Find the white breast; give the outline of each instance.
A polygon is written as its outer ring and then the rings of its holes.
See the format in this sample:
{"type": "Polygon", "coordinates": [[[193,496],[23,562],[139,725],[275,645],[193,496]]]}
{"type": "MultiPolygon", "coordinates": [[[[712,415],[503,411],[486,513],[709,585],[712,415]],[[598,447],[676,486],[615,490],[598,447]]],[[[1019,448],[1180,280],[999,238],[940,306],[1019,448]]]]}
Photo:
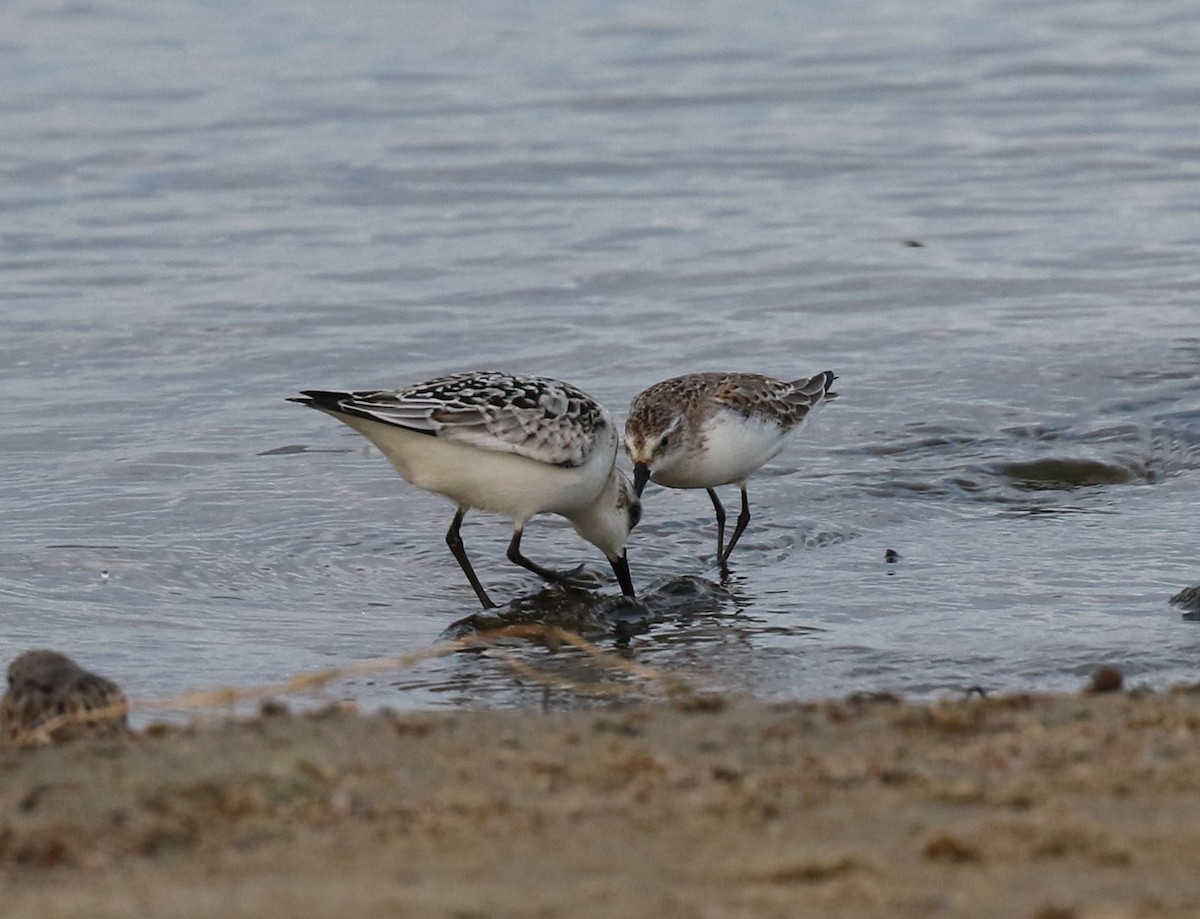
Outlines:
{"type": "Polygon", "coordinates": [[[369,438],[390,460],[401,476],[414,485],[446,496],[457,504],[499,513],[521,523],[537,513],[568,513],[591,502],[608,480],[616,455],[616,434],[610,430],[606,441],[596,445],[584,465],[576,467],[553,466],[513,454],[490,451],[362,418],[338,416],[343,421],[369,438]]]}
{"type": "Polygon", "coordinates": [[[782,451],[791,432],[784,433],[776,423],[766,423],[730,412],[722,412],[710,419],[702,430],[704,444],[702,448],[682,451],[669,462],[655,465],[652,480],[667,487],[684,488],[710,487],[743,481],[755,470],[782,451]]]}

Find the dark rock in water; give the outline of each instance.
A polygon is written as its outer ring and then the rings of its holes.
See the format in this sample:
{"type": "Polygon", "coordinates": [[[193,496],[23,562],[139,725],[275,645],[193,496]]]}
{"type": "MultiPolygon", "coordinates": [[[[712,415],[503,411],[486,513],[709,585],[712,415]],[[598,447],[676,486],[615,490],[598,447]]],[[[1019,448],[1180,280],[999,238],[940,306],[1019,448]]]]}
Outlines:
{"type": "Polygon", "coordinates": [[[1200,620],[1200,585],[1196,585],[1181,590],[1170,598],[1170,603],[1181,607],[1184,611],[1182,615],[1184,619],[1193,620],[1200,620]]]}
{"type": "Polygon", "coordinates": [[[31,650],[20,655],[9,665],[7,673],[8,688],[0,702],[0,739],[28,743],[58,742],[81,736],[123,733],[127,728],[127,699],[116,684],[79,666],[67,656],[52,650],[31,650]]]}
{"type": "Polygon", "coordinates": [[[622,596],[601,595],[584,590],[552,586],[530,596],[514,599],[506,608],[486,610],[469,615],[453,623],[442,632],[440,640],[449,641],[515,626],[539,626],[564,629],[586,638],[594,639],[612,635],[623,636],[645,631],[653,615],[644,602],[622,596]]]}
{"type": "Polygon", "coordinates": [[[698,576],[686,575],[655,583],[645,594],[646,603],[654,610],[655,621],[683,619],[691,616],[713,614],[736,604],[736,597],[730,589],[717,582],[698,576]]]}
{"type": "Polygon", "coordinates": [[[648,592],[648,596],[652,596],[657,600],[672,602],[702,602],[707,604],[713,600],[727,600],[732,596],[731,591],[717,582],[695,575],[685,575],[654,583],[648,592]]]}
{"type": "Polygon", "coordinates": [[[1035,489],[1069,488],[1128,483],[1137,477],[1135,470],[1128,467],[1094,460],[1070,458],[1045,458],[1031,461],[1007,463],[999,466],[999,472],[1018,486],[1035,489]]]}
{"type": "Polygon", "coordinates": [[[889,548],[885,551],[884,558],[885,562],[890,564],[895,563],[901,558],[900,554],[894,549],[889,548]]]}
{"type": "Polygon", "coordinates": [[[637,599],[557,586],[548,587],[533,595],[513,600],[506,608],[486,610],[466,616],[447,627],[439,638],[444,641],[457,640],[508,627],[526,625],[562,628],[588,639],[615,637],[619,642],[649,630],[653,623],[718,612],[734,603],[732,591],[715,582],[696,576],[682,576],[654,584],[637,599]]]}

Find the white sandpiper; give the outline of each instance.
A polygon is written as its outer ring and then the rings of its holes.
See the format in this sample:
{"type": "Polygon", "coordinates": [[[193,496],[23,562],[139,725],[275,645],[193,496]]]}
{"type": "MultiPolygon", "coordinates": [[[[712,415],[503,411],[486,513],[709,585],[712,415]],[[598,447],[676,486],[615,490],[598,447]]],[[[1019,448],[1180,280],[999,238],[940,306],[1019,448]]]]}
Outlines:
{"type": "Polygon", "coordinates": [[[789,383],[755,373],[691,373],[655,384],[633,398],[625,428],[626,445],[634,465],[634,489],[640,497],[648,479],[670,488],[706,488],[713,504],[718,526],[717,558],[722,570],[750,519],[746,481],[753,472],[781,452],[790,437],[812,409],[837,396],[828,389],[836,377],[830,370],[789,383]],[[737,483],[741,492],[741,510],[728,546],[724,545],[725,512],[714,487],[737,483]]]}
{"type": "Polygon", "coordinates": [[[513,521],[514,531],[506,557],[550,582],[581,587],[592,585],[573,573],[554,572],[533,562],[520,553],[521,536],[530,517],[541,512],[564,516],[581,536],[605,552],[625,596],[634,597],[626,553],[627,537],[640,518],[641,504],[628,478],[614,465],[620,438],[612,416],[603,406],[571,384],[534,376],[517,376],[499,372],[466,372],[439,378],[401,389],[349,392],[310,390],[293,400],[330,414],[372,440],[407,482],[450,498],[458,507],[445,539],[484,608],[494,606],[470,564],[458,530],[468,509],[477,508],[505,515],[513,521]]]}

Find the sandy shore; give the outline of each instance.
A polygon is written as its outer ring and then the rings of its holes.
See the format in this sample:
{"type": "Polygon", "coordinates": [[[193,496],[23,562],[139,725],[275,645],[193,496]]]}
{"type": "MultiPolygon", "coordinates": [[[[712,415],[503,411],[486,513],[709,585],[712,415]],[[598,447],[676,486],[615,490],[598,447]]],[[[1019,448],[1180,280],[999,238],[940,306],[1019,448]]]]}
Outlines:
{"type": "Polygon", "coordinates": [[[715,697],[565,713],[431,713],[361,716],[335,710],[297,716],[274,710],[241,722],[155,729],[131,736],[30,749],[0,748],[0,913],[6,917],[400,917],[911,917],[948,916],[1062,919],[1200,916],[1200,694],[1182,691],[1136,697],[1120,693],[966,700],[928,705],[883,701],[777,705],[715,697]]]}

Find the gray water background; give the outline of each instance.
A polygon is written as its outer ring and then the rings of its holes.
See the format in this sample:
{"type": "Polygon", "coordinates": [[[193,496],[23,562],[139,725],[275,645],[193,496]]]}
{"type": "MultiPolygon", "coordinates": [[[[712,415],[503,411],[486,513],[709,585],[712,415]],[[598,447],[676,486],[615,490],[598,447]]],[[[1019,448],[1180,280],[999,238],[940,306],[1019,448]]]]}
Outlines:
{"type": "MultiPolygon", "coordinates": [[[[608,3],[226,3],[85,1],[0,6],[0,658],[37,645],[61,648],[143,698],[211,685],[251,685],[318,668],[425,648],[476,603],[442,539],[453,508],[405,484],[357,434],[283,398],[304,387],[392,387],[467,368],[495,368],[567,378],[605,402],[619,418],[639,388],[685,370],[746,368],[789,378],[833,368],[842,397],[750,484],[755,515],[724,593],[715,584],[713,515],[705,493],[650,489],[629,556],[644,595],[680,577],[700,577],[706,601],[630,640],[628,656],[703,684],[785,699],[885,690],[925,696],[985,689],[1074,689],[1101,662],[1153,687],[1196,678],[1200,630],[1166,600],[1200,578],[1196,502],[1200,471],[1200,7],[1190,0],[1123,2],[608,3]],[[1062,460],[1074,485],[1045,474],[1062,460]]],[[[332,694],[395,707],[573,705],[576,697],[520,681],[500,660],[462,653],[405,671],[339,682],[332,694]]],[[[508,524],[477,513],[463,531],[480,576],[500,601],[539,594],[537,579],[504,561],[508,524]]],[[[558,519],[538,518],[523,547],[546,565],[608,567],[558,519]]],[[[528,663],[571,670],[572,655],[516,645],[528,663]]]]}

